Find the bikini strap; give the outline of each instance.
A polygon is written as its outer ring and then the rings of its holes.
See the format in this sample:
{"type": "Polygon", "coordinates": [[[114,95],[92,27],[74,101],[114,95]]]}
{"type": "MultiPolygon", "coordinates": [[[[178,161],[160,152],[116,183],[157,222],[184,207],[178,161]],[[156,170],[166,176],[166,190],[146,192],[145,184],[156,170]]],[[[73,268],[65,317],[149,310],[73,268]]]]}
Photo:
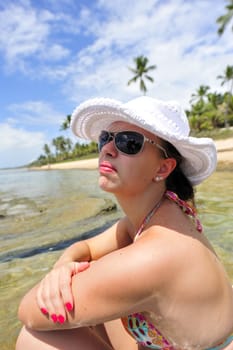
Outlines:
{"type": "Polygon", "coordinates": [[[164,193],[163,195],[159,201],[155,205],[151,210],[144,218],[140,226],[135,235],[134,241],[137,237],[141,234],[145,227],[152,217],[154,215],[161,205],[165,197],[164,198],[164,193]]]}
{"type": "Polygon", "coordinates": [[[202,233],[203,229],[202,225],[200,221],[197,216],[197,214],[195,208],[190,206],[186,201],[180,199],[177,194],[171,191],[166,190],[163,196],[162,197],[159,201],[145,217],[135,235],[134,241],[140,235],[152,217],[154,215],[161,205],[165,197],[174,202],[182,209],[184,213],[191,217],[194,221],[196,228],[198,232],[202,233]]]}
{"type": "Polygon", "coordinates": [[[191,217],[194,221],[196,228],[198,232],[202,233],[203,229],[202,225],[199,219],[198,220],[196,209],[190,205],[185,201],[180,199],[176,193],[167,190],[165,193],[165,196],[169,199],[174,202],[182,209],[184,213],[191,217]]]}

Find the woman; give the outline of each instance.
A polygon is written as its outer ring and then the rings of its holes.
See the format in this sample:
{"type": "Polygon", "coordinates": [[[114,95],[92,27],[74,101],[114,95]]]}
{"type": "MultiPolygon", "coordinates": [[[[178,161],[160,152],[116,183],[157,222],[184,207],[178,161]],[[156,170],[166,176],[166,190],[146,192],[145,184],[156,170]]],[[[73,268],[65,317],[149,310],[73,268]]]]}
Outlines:
{"type": "Polygon", "coordinates": [[[204,234],[194,208],[194,187],[214,172],[216,164],[216,152],[214,144],[209,138],[189,138],[189,126],[185,114],[177,103],[160,101],[149,97],[140,97],[125,104],[109,99],[95,99],[87,101],[75,110],[72,116],[72,129],[76,136],[99,142],[99,185],[105,191],[113,193],[126,215],[110,228],[96,237],[76,243],[66,250],[48,275],[23,298],[19,308],[19,318],[24,324],[16,345],[16,350],[39,349],[102,349],[128,350],[145,349],[230,349],[233,338],[233,296],[231,284],[222,265],[204,234]]]}

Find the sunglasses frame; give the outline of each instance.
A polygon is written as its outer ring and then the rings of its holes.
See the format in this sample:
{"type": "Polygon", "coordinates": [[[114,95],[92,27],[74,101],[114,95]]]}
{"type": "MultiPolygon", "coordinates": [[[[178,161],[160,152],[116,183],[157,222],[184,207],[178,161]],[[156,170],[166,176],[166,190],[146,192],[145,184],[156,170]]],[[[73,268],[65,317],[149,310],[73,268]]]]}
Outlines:
{"type": "Polygon", "coordinates": [[[106,130],[102,130],[99,136],[99,139],[102,133],[102,132],[106,132],[108,135],[108,140],[100,149],[100,143],[98,140],[98,148],[100,153],[102,149],[106,144],[107,144],[112,141],[113,141],[116,148],[119,152],[125,155],[132,156],[134,156],[142,152],[144,147],[145,142],[149,142],[151,144],[155,146],[159,149],[164,153],[165,158],[169,158],[167,152],[164,147],[152,140],[148,138],[143,134],[139,132],[130,130],[127,130],[115,132],[111,132],[106,130]],[[138,152],[134,154],[126,153],[120,150],[117,146],[115,141],[115,137],[120,133],[124,133],[127,132],[138,134],[141,136],[143,136],[143,142],[141,148],[138,152]]]}

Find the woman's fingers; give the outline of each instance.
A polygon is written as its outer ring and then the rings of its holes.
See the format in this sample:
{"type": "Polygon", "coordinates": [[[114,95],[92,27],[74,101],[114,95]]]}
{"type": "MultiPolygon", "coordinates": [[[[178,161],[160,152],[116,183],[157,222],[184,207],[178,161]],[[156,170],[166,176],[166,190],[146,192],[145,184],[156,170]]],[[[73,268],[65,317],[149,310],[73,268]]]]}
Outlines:
{"type": "Polygon", "coordinates": [[[66,318],[66,313],[65,309],[61,295],[60,287],[59,282],[60,284],[60,276],[61,272],[59,268],[58,270],[52,270],[51,273],[51,277],[47,276],[50,293],[49,296],[49,303],[51,303],[51,305],[50,316],[53,322],[62,324],[65,322],[66,318]]]}
{"type": "Polygon", "coordinates": [[[69,269],[69,273],[65,273],[65,272],[60,274],[60,290],[63,301],[63,305],[65,305],[67,312],[69,312],[73,310],[73,298],[71,285],[72,283],[72,276],[87,269],[90,265],[88,262],[73,262],[64,266],[64,268],[69,269]]]}
{"type": "Polygon", "coordinates": [[[76,270],[75,274],[79,272],[81,272],[87,269],[88,267],[89,269],[90,263],[86,261],[84,262],[74,262],[75,266],[75,272],[76,270]]]}
{"type": "Polygon", "coordinates": [[[53,308],[51,300],[50,292],[50,288],[48,285],[48,279],[46,275],[42,281],[41,281],[37,291],[37,302],[40,309],[42,313],[48,317],[52,317],[51,316],[53,313],[53,308]]]}
{"type": "Polygon", "coordinates": [[[73,297],[71,288],[72,276],[74,275],[73,271],[69,271],[69,273],[66,273],[60,274],[59,287],[63,304],[68,312],[72,311],[73,309],[73,297]]]}
{"type": "Polygon", "coordinates": [[[43,314],[50,318],[53,322],[57,322],[61,324],[65,322],[67,316],[66,312],[72,311],[73,307],[73,298],[71,286],[72,280],[72,276],[87,269],[91,265],[87,262],[71,262],[73,263],[68,263],[58,268],[56,268],[49,272],[41,282],[38,288],[37,295],[37,302],[40,309],[43,314]]]}
{"type": "Polygon", "coordinates": [[[62,300],[59,288],[59,275],[58,271],[52,270],[41,282],[37,292],[37,301],[40,308],[41,312],[49,317],[54,322],[64,323],[66,318],[66,314],[64,306],[62,300]]]}

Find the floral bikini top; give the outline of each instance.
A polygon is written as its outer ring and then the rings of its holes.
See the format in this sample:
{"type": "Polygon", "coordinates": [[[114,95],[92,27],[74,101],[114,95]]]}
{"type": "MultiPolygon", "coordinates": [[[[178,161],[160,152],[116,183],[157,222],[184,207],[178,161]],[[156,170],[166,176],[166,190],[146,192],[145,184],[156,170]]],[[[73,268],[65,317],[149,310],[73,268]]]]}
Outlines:
{"type": "MultiPolygon", "coordinates": [[[[122,318],[122,322],[127,332],[135,339],[137,343],[151,349],[166,350],[176,350],[173,346],[161,333],[156,327],[156,326],[149,321],[143,313],[134,313],[126,317],[122,318]]],[[[135,236],[135,239],[140,235],[148,222],[161,205],[164,196],[177,204],[183,210],[185,214],[189,215],[194,221],[197,231],[201,233],[203,229],[199,219],[198,219],[195,208],[191,207],[188,203],[180,199],[175,193],[170,191],[166,191],[162,199],[155,206],[144,219],[135,236]]],[[[233,333],[223,342],[217,346],[205,350],[221,350],[233,341],[233,333]]]]}

